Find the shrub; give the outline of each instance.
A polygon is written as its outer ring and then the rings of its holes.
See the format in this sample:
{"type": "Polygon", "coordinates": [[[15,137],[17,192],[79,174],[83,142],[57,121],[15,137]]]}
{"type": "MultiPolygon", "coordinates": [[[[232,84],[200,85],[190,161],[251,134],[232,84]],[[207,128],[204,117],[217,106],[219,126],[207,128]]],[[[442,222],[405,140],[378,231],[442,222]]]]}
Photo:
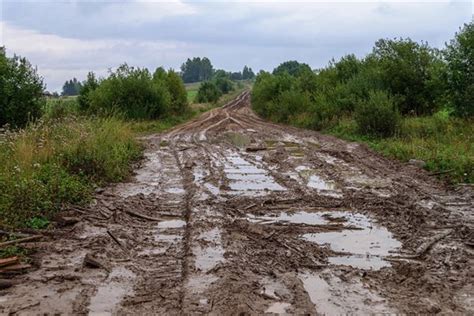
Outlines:
{"type": "Polygon", "coordinates": [[[90,101],[89,97],[90,93],[94,91],[99,85],[99,83],[94,73],[93,72],[89,72],[87,76],[87,79],[82,83],[79,95],[77,98],[78,103],[80,111],[88,111],[90,107],[90,101]]]}
{"type": "Polygon", "coordinates": [[[442,87],[434,87],[432,84],[442,82],[435,77],[440,75],[437,70],[442,62],[437,51],[431,48],[425,43],[420,44],[409,39],[402,39],[388,40],[382,39],[376,42],[372,55],[376,62],[376,67],[380,70],[379,79],[383,85],[394,98],[400,110],[404,114],[414,114],[421,115],[433,113],[436,109],[435,101],[440,95],[444,93],[442,87]]]}
{"type": "Polygon", "coordinates": [[[147,69],[134,68],[124,64],[118,68],[116,72],[111,72],[109,77],[103,80],[95,90],[89,92],[88,97],[90,104],[89,110],[94,113],[105,114],[114,114],[118,113],[123,114],[126,118],[139,119],[155,119],[165,114],[169,110],[171,102],[171,96],[166,86],[166,83],[159,80],[152,80],[151,75],[147,69]]]}
{"type": "Polygon", "coordinates": [[[170,110],[175,114],[182,114],[187,109],[188,105],[187,96],[187,92],[183,82],[181,78],[177,73],[172,70],[169,70],[166,79],[166,85],[170,94],[171,98],[171,103],[170,110]]]}
{"type": "Polygon", "coordinates": [[[273,70],[273,75],[280,75],[284,73],[286,73],[293,76],[297,76],[303,71],[307,71],[307,70],[311,71],[311,69],[308,65],[304,63],[300,63],[294,60],[292,61],[287,61],[281,64],[273,70]]]}
{"type": "Polygon", "coordinates": [[[463,27],[455,36],[455,37],[446,48],[445,53],[445,57],[448,63],[447,68],[447,83],[455,110],[455,114],[459,116],[473,116],[474,114],[474,55],[474,21],[463,27]]]}
{"type": "Polygon", "coordinates": [[[0,47],[0,127],[7,124],[13,127],[24,127],[28,122],[39,118],[41,114],[41,110],[45,103],[43,92],[44,89],[43,80],[37,73],[37,72],[25,58],[21,58],[17,56],[10,58],[6,56],[5,49],[0,47]]]}
{"type": "Polygon", "coordinates": [[[208,81],[202,83],[201,84],[197,93],[196,97],[196,101],[200,103],[205,103],[209,102],[213,103],[217,102],[219,98],[222,94],[218,87],[217,87],[215,83],[208,81]]]}
{"type": "Polygon", "coordinates": [[[386,93],[382,91],[374,91],[369,94],[369,98],[365,102],[361,102],[356,108],[355,113],[355,118],[359,131],[363,134],[381,137],[388,137],[394,135],[399,125],[400,118],[398,112],[396,111],[393,99],[386,93]]]}

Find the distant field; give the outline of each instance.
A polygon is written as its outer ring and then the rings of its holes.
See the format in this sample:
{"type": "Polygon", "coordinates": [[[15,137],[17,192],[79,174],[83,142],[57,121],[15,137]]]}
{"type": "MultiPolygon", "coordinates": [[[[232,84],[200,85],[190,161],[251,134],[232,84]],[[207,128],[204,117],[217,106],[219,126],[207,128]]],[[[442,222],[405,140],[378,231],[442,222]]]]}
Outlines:
{"type": "Polygon", "coordinates": [[[186,89],[187,93],[187,98],[189,103],[193,103],[195,98],[197,94],[197,92],[201,83],[202,82],[197,82],[195,83],[191,83],[185,84],[186,89]]]}

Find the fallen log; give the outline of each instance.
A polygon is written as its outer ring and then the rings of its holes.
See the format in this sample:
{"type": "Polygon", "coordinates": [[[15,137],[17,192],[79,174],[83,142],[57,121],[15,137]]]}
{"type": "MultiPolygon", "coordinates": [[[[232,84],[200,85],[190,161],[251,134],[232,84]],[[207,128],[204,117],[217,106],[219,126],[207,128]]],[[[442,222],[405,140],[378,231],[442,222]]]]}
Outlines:
{"type": "Polygon", "coordinates": [[[269,148],[263,146],[261,147],[247,147],[246,150],[248,152],[254,152],[266,150],[269,148]]]}
{"type": "Polygon", "coordinates": [[[2,259],[0,259],[0,267],[4,267],[10,265],[18,263],[19,260],[17,256],[13,256],[13,257],[2,259]]]}
{"type": "Polygon", "coordinates": [[[143,219],[151,221],[162,221],[162,219],[160,218],[158,218],[147,216],[143,214],[139,213],[129,210],[125,210],[126,213],[133,216],[143,219]]]}
{"type": "Polygon", "coordinates": [[[20,243],[32,241],[39,239],[43,237],[42,235],[33,235],[35,236],[31,236],[18,239],[14,240],[12,240],[0,243],[0,247],[3,247],[20,243]]]}

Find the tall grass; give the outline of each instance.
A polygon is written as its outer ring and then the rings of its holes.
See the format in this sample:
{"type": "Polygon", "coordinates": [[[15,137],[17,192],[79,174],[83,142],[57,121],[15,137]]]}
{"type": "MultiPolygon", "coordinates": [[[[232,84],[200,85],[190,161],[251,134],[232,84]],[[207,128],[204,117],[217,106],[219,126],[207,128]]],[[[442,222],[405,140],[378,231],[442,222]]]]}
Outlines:
{"type": "Polygon", "coordinates": [[[141,153],[141,149],[129,124],[115,118],[80,118],[68,117],[61,120],[46,119],[17,132],[8,131],[0,135],[0,227],[20,227],[25,225],[28,220],[34,217],[50,217],[66,203],[87,203],[95,186],[106,182],[123,180],[129,173],[131,161],[138,158],[141,153]]]}
{"type": "Polygon", "coordinates": [[[358,133],[355,121],[349,117],[344,118],[334,127],[326,131],[336,136],[354,141],[365,142],[372,148],[390,157],[405,161],[412,159],[419,159],[426,162],[426,169],[433,172],[446,172],[440,176],[451,182],[461,182],[474,183],[474,120],[451,117],[443,110],[431,116],[419,117],[407,117],[402,119],[400,129],[394,137],[386,138],[379,138],[363,136],[358,133]]]}

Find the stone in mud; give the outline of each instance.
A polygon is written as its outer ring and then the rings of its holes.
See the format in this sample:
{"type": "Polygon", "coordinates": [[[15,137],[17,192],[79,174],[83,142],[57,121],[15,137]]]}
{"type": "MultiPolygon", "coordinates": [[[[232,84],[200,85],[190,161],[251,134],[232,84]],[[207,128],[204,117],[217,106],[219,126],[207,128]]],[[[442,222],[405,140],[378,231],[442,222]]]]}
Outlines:
{"type": "Polygon", "coordinates": [[[426,166],[426,162],[422,160],[416,159],[410,159],[408,163],[412,165],[420,168],[424,168],[426,166]]]}

